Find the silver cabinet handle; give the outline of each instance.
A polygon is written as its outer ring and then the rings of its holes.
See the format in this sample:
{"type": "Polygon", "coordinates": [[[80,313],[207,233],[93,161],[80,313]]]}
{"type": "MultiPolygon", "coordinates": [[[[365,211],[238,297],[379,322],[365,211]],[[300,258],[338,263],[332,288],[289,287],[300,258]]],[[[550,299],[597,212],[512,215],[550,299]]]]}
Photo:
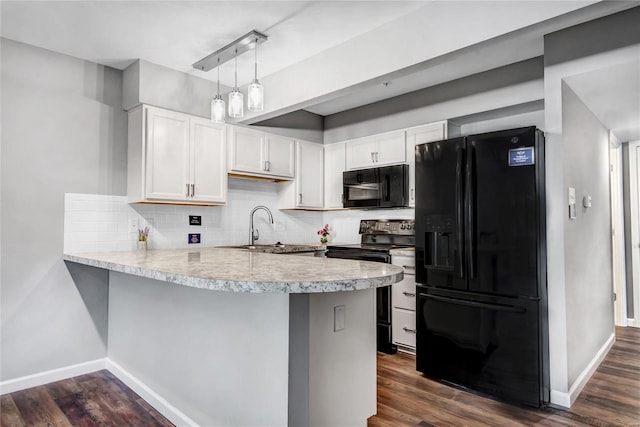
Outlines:
{"type": "Polygon", "coordinates": [[[190,195],[190,187],[188,183],[186,185],[186,193],[185,197],[187,197],[187,199],[190,195]]]}
{"type": "Polygon", "coordinates": [[[378,163],[379,161],[379,153],[377,152],[375,152],[375,162],[378,163]]]}
{"type": "Polygon", "coordinates": [[[416,330],[414,329],[407,328],[405,325],[402,329],[406,332],[415,334],[416,332],[416,330]]]}
{"type": "Polygon", "coordinates": [[[192,199],[195,195],[195,184],[191,184],[191,197],[192,199]]]}
{"type": "Polygon", "coordinates": [[[269,162],[265,161],[264,162],[263,167],[263,171],[268,171],[267,164],[269,162]]]}
{"type": "Polygon", "coordinates": [[[372,163],[375,163],[375,158],[374,154],[376,153],[372,152],[371,151],[371,155],[372,163]]]}
{"type": "Polygon", "coordinates": [[[268,161],[266,162],[267,166],[267,171],[270,171],[271,169],[271,165],[270,161],[268,161]]]}
{"type": "Polygon", "coordinates": [[[299,198],[299,202],[297,203],[302,204],[302,200],[303,196],[302,193],[299,193],[299,197],[297,198],[299,198]]]}
{"type": "Polygon", "coordinates": [[[411,188],[410,191],[410,198],[413,202],[415,200],[414,189],[415,188],[411,188]]]}
{"type": "Polygon", "coordinates": [[[416,297],[416,293],[412,293],[404,291],[403,290],[402,294],[408,297],[416,297]]]}

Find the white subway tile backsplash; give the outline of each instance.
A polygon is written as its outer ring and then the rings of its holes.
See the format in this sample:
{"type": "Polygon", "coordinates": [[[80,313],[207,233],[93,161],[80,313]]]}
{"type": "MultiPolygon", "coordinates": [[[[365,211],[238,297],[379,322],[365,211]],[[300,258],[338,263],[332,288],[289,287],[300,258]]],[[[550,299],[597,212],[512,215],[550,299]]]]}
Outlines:
{"type": "Polygon", "coordinates": [[[150,225],[149,249],[163,249],[247,244],[249,239],[249,215],[254,206],[261,205],[267,206],[273,214],[274,224],[269,223],[267,214],[263,211],[257,211],[253,223],[261,235],[257,243],[316,243],[320,240],[316,232],[327,223],[332,227],[331,243],[357,243],[360,239],[358,232],[360,219],[387,218],[414,218],[414,209],[385,210],[312,212],[308,211],[281,211],[277,209],[278,183],[230,179],[227,205],[220,207],[212,207],[151,204],[129,205],[125,196],[111,196],[69,193],[65,194],[64,247],[65,252],[114,251],[136,250],[138,234],[129,232],[129,217],[141,226],[150,225]],[[200,245],[188,245],[188,233],[201,233],[200,245]],[[188,215],[201,215],[202,226],[190,226],[188,215]]]}

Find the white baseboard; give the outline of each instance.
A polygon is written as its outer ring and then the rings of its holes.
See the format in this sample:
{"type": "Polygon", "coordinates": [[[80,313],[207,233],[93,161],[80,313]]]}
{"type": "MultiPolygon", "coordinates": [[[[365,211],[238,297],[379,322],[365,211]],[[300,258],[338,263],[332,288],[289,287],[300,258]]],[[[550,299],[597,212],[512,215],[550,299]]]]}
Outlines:
{"type": "Polygon", "coordinates": [[[566,408],[570,408],[572,404],[576,401],[579,395],[597,369],[608,353],[615,341],[615,333],[612,333],[611,335],[599,350],[596,355],[577,378],[571,386],[568,393],[555,390],[551,390],[550,397],[551,404],[566,408]]]}
{"type": "Polygon", "coordinates": [[[115,362],[108,359],[106,368],[114,375],[140,396],[155,409],[177,426],[191,426],[195,427],[199,426],[198,424],[155,392],[144,383],[132,375],[115,362]]]}
{"type": "Polygon", "coordinates": [[[102,358],[91,361],[65,367],[47,371],[10,380],[0,382],[0,394],[6,394],[50,383],[101,370],[106,369],[106,358],[102,358]]]}

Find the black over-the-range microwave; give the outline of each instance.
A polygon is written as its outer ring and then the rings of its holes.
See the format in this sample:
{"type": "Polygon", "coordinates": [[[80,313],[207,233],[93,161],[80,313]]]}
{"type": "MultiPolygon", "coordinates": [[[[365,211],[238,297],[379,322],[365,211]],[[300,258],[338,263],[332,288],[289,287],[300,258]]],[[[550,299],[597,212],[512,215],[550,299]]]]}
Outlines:
{"type": "Polygon", "coordinates": [[[396,208],[409,206],[409,166],[405,164],[350,171],[343,172],[343,207],[348,208],[396,208]]]}

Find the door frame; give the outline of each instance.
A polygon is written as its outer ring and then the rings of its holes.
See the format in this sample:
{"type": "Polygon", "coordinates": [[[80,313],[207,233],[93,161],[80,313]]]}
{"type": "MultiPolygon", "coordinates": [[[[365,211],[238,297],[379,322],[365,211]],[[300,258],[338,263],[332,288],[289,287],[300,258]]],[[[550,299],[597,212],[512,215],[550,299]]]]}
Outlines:
{"type": "Polygon", "coordinates": [[[610,131],[610,147],[609,151],[610,171],[611,226],[612,252],[613,290],[616,297],[614,304],[615,324],[618,326],[628,326],[627,308],[625,254],[625,240],[624,219],[622,157],[622,149],[621,145],[615,136],[610,131]]]}
{"type": "Polygon", "coordinates": [[[631,248],[633,292],[634,319],[628,319],[628,326],[640,327],[640,323],[638,320],[640,312],[640,208],[640,184],[638,181],[640,177],[639,169],[640,165],[640,141],[628,142],[629,154],[629,183],[630,213],[631,217],[629,222],[631,226],[629,235],[631,239],[631,248]]]}

